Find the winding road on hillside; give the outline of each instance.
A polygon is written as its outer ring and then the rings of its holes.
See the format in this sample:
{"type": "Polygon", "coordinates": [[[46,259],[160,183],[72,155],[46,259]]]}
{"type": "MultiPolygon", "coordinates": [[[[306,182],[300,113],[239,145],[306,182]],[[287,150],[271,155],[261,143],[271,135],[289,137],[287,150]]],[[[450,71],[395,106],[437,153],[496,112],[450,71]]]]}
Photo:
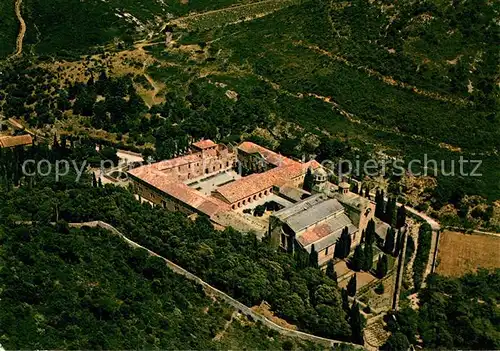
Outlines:
{"type": "Polygon", "coordinates": [[[16,16],[20,24],[20,27],[18,35],[16,41],[16,49],[15,53],[10,58],[14,58],[18,57],[22,54],[23,48],[23,42],[26,31],[26,24],[22,16],[21,9],[22,4],[22,0],[16,0],[15,5],[15,10],[16,16]]]}

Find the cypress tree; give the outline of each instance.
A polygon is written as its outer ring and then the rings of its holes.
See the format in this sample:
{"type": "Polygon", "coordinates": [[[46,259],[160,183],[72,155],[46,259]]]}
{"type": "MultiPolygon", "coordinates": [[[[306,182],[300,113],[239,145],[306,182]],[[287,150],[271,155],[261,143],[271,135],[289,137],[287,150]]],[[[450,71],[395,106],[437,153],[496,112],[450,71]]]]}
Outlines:
{"type": "Polygon", "coordinates": [[[373,263],[373,248],[372,244],[365,244],[364,253],[363,270],[368,272],[369,271],[371,270],[373,263]]]}
{"type": "Polygon", "coordinates": [[[337,242],[335,249],[335,257],[340,258],[342,259],[347,257],[348,256],[350,252],[351,240],[347,227],[345,227],[342,231],[341,235],[337,242]]]}
{"type": "Polygon", "coordinates": [[[359,190],[359,195],[362,196],[363,196],[364,192],[363,189],[364,191],[362,183],[360,183],[359,190]]]}
{"type": "Polygon", "coordinates": [[[318,267],[318,253],[316,252],[314,244],[312,244],[311,249],[311,251],[309,255],[309,265],[312,267],[318,267]]]}
{"type": "Polygon", "coordinates": [[[394,253],[395,245],[395,230],[391,228],[388,228],[387,233],[384,244],[384,251],[387,253],[392,255],[394,253]]]}
{"type": "Polygon", "coordinates": [[[59,147],[58,138],[57,140],[57,136],[58,135],[54,134],[53,143],[52,147],[54,148],[52,149],[58,149],[59,147]]]}
{"type": "Polygon", "coordinates": [[[375,227],[376,229],[375,222],[372,218],[368,223],[367,226],[365,234],[365,242],[370,245],[374,243],[375,239],[376,232],[375,227]]]}
{"type": "Polygon", "coordinates": [[[311,192],[314,184],[314,177],[312,173],[311,168],[308,168],[305,176],[303,185],[303,189],[308,192],[311,192]]]}
{"type": "Polygon", "coordinates": [[[349,321],[351,328],[352,332],[352,336],[353,342],[362,345],[364,344],[363,330],[364,328],[364,318],[360,315],[359,304],[354,300],[349,316],[349,321]]]}
{"type": "Polygon", "coordinates": [[[95,173],[93,171],[92,174],[92,185],[93,187],[97,187],[98,185],[95,173]]]}
{"type": "Polygon", "coordinates": [[[384,217],[385,207],[384,196],[384,192],[383,190],[379,190],[377,189],[375,200],[376,205],[375,212],[375,216],[380,219],[383,219],[384,217]]]}
{"type": "Polygon", "coordinates": [[[345,239],[344,248],[344,258],[349,256],[350,251],[352,242],[352,240],[348,230],[348,227],[345,227],[343,231],[344,235],[344,241],[345,239]]]}
{"type": "Polygon", "coordinates": [[[379,204],[380,200],[380,191],[377,187],[375,195],[375,206],[376,204],[375,211],[375,216],[378,217],[380,216],[380,208],[379,204]]]}
{"type": "Polygon", "coordinates": [[[377,269],[376,267],[377,273],[377,277],[381,279],[387,274],[388,268],[388,259],[386,255],[382,254],[379,257],[377,264],[377,269]]]}
{"type": "Polygon", "coordinates": [[[356,194],[359,192],[359,187],[357,182],[354,182],[354,186],[352,188],[352,192],[356,194]]]}
{"type": "Polygon", "coordinates": [[[347,290],[344,288],[341,289],[342,305],[343,309],[347,314],[350,310],[349,299],[349,296],[347,290]]]}
{"type": "Polygon", "coordinates": [[[98,179],[98,187],[101,188],[103,187],[102,181],[100,177],[98,179]]]}
{"type": "Polygon", "coordinates": [[[351,261],[352,266],[354,271],[359,271],[363,268],[365,259],[364,252],[362,245],[358,245],[355,250],[353,257],[351,261]]]}
{"type": "Polygon", "coordinates": [[[355,296],[357,288],[357,278],[355,273],[350,279],[347,285],[347,292],[349,296],[355,296]]]}
{"type": "Polygon", "coordinates": [[[397,238],[395,244],[394,255],[395,257],[399,256],[400,252],[403,242],[402,243],[403,238],[403,234],[401,230],[399,228],[397,238]]]}
{"type": "Polygon", "coordinates": [[[393,198],[388,199],[385,213],[384,217],[384,221],[390,225],[390,226],[394,226],[395,222],[396,210],[396,200],[393,196],[393,198]]]}
{"type": "Polygon", "coordinates": [[[333,280],[337,283],[337,275],[335,271],[334,264],[333,260],[329,260],[327,264],[326,273],[326,274],[329,278],[333,280]]]}
{"type": "Polygon", "coordinates": [[[369,189],[368,187],[365,187],[365,192],[364,196],[369,199],[370,198],[369,189]]]}
{"type": "Polygon", "coordinates": [[[396,222],[396,228],[398,228],[398,229],[404,226],[406,221],[406,209],[404,205],[400,206],[397,211],[396,222]]]}
{"type": "Polygon", "coordinates": [[[334,257],[339,258],[343,258],[344,249],[343,246],[344,243],[342,235],[337,239],[337,240],[334,251],[334,257]]]}

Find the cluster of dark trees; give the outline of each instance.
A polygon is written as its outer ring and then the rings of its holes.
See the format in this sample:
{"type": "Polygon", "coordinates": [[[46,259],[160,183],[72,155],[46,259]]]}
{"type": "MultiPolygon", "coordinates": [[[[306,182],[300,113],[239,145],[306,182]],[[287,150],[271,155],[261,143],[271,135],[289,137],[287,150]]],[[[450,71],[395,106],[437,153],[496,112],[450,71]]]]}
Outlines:
{"type": "Polygon", "coordinates": [[[383,247],[383,251],[395,257],[399,256],[401,249],[403,245],[403,232],[400,228],[397,232],[394,228],[391,227],[387,229],[387,232],[383,247]]]}
{"type": "Polygon", "coordinates": [[[498,307],[500,300],[500,268],[492,271],[480,270],[476,273],[471,273],[459,278],[448,278],[433,274],[428,277],[426,287],[419,292],[419,308],[415,310],[407,307],[392,315],[388,316],[387,320],[388,328],[392,333],[386,345],[381,348],[387,350],[406,350],[410,343],[414,345],[420,344],[425,349],[484,349],[492,350],[500,348],[500,312],[498,307]]]}
{"type": "MultiPolygon", "coordinates": [[[[375,223],[372,219],[368,224],[366,230],[362,236],[362,243],[357,246],[351,259],[350,264],[353,269],[357,271],[371,271],[373,267],[374,255],[374,245],[377,244],[385,252],[397,257],[399,254],[399,249],[402,238],[401,232],[399,233],[397,241],[395,243],[395,231],[391,228],[388,229],[388,233],[385,241],[381,241],[375,231],[375,223]],[[393,249],[386,250],[389,246],[393,249]]],[[[374,273],[378,278],[382,278],[387,274],[389,267],[389,263],[387,255],[381,253],[378,258],[374,273]]]]}
{"type": "Polygon", "coordinates": [[[376,274],[379,279],[382,279],[387,274],[389,267],[388,268],[389,262],[388,264],[388,259],[387,255],[383,254],[381,254],[378,259],[376,269],[376,274]]]}
{"type": "Polygon", "coordinates": [[[334,256],[338,258],[343,259],[348,257],[350,252],[352,242],[351,235],[350,235],[347,227],[345,227],[342,231],[341,235],[337,241],[336,244],[335,249],[334,256]]]}
{"type": "Polygon", "coordinates": [[[226,328],[234,309],[207,296],[200,286],[171,271],[162,259],[151,256],[141,249],[132,249],[120,238],[102,229],[85,227],[81,229],[70,228],[66,222],[59,221],[56,225],[24,225],[0,226],[0,240],[3,247],[0,258],[10,269],[0,271],[2,283],[1,297],[0,330],[3,347],[10,349],[172,349],[228,349],[235,346],[254,349],[292,349],[296,348],[321,349],[320,345],[284,337],[262,325],[236,319],[226,328]],[[218,339],[213,338],[224,329],[223,337],[218,339]]]}
{"type": "Polygon", "coordinates": [[[228,101],[227,97],[211,84],[203,81],[197,81],[188,86],[186,91],[173,91],[167,94],[165,103],[148,108],[134,87],[133,76],[108,77],[104,69],[99,72],[90,72],[90,77],[86,83],[57,82],[59,76],[41,68],[31,68],[24,61],[6,70],[0,78],[0,107],[6,117],[22,117],[31,127],[41,127],[54,124],[56,120],[63,120],[66,112],[84,117],[83,123],[96,129],[102,129],[116,134],[120,142],[146,147],[148,155],[156,155],[157,159],[171,158],[184,152],[192,139],[209,138],[217,140],[232,141],[239,140],[240,135],[259,126],[267,126],[269,122],[269,106],[272,102],[275,94],[269,86],[264,84],[254,88],[249,94],[241,97],[236,102],[228,101]],[[120,140],[126,135],[126,140],[120,140]],[[149,144],[155,148],[148,148],[149,144]]]}
{"type": "Polygon", "coordinates": [[[432,230],[431,226],[427,223],[423,223],[419,229],[417,244],[417,250],[415,258],[413,265],[413,278],[414,286],[415,290],[419,290],[422,284],[425,271],[428,263],[431,246],[432,236],[432,230]]]}
{"type": "Polygon", "coordinates": [[[254,209],[246,209],[242,211],[245,213],[253,213],[254,216],[262,217],[266,210],[269,211],[275,211],[281,209],[282,207],[281,205],[274,201],[269,201],[261,205],[256,206],[254,209]]]}
{"type": "Polygon", "coordinates": [[[118,161],[115,148],[107,146],[99,146],[97,151],[94,142],[88,138],[68,136],[55,137],[50,148],[46,143],[42,143],[34,139],[33,145],[28,147],[0,148],[0,188],[9,189],[24,184],[31,187],[37,179],[33,174],[45,174],[55,180],[55,174],[49,172],[49,168],[55,168],[53,163],[59,160],[65,160],[70,162],[69,166],[72,171],[75,166],[80,169],[85,166],[98,167],[101,165],[101,161],[110,161],[117,165],[118,161]],[[24,164],[25,160],[30,160],[30,162],[24,164]],[[47,164],[46,161],[53,164],[47,164]]]}
{"type": "Polygon", "coordinates": [[[0,227],[2,249],[1,260],[10,269],[3,269],[0,273],[2,283],[1,296],[0,331],[3,347],[10,349],[151,349],[211,349],[216,347],[213,338],[222,328],[232,312],[231,308],[207,297],[201,287],[170,271],[161,259],[148,255],[145,251],[132,249],[121,239],[101,229],[71,229],[61,221],[57,226],[38,224],[33,226],[11,225],[0,227]]]}
{"type": "Polygon", "coordinates": [[[350,261],[352,268],[357,271],[361,271],[362,270],[367,272],[371,270],[373,265],[373,255],[374,257],[373,248],[373,244],[365,243],[366,244],[361,244],[357,246],[355,250],[352,258],[350,261]]]}
{"type": "Polygon", "coordinates": [[[396,228],[400,228],[405,225],[406,219],[406,210],[404,205],[398,207],[397,204],[396,197],[390,197],[386,202],[384,191],[377,188],[375,198],[376,207],[375,212],[375,216],[390,225],[396,228]]]}

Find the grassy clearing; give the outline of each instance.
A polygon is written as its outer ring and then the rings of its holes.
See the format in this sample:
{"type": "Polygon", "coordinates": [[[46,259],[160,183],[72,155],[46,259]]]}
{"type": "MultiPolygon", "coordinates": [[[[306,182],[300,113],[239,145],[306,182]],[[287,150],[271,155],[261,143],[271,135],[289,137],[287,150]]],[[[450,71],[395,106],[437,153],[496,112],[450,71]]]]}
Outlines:
{"type": "Polygon", "coordinates": [[[439,274],[447,276],[459,277],[469,272],[474,272],[479,268],[484,268],[489,269],[496,268],[500,268],[500,257],[498,254],[500,247],[500,238],[489,235],[472,235],[449,231],[445,231],[441,233],[439,245],[437,272],[439,274]]]}

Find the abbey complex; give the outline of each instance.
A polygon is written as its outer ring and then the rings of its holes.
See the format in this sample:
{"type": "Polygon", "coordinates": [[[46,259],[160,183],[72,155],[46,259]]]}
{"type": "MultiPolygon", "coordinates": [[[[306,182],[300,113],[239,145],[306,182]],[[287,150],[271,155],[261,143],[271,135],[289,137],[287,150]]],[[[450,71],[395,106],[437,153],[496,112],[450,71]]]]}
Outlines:
{"type": "MultiPolygon", "coordinates": [[[[313,248],[318,254],[318,264],[322,265],[333,258],[336,242],[346,229],[351,238],[351,249],[360,243],[362,234],[371,219],[375,219],[375,203],[350,191],[348,183],[344,182],[336,185],[328,181],[328,171],[315,161],[302,162],[285,157],[252,142],[244,142],[237,146],[228,146],[208,140],[193,143],[187,155],[132,169],[128,173],[132,181],[135,193],[141,198],[173,211],[180,211],[190,216],[203,215],[209,217],[216,227],[231,226],[244,232],[253,232],[261,238],[267,235],[284,250],[292,252],[300,248],[310,253],[313,248]],[[310,190],[304,184],[307,173],[311,180],[310,190]],[[263,209],[257,216],[258,209],[263,209]]],[[[383,238],[388,227],[377,220],[377,233],[383,238]]]]}

